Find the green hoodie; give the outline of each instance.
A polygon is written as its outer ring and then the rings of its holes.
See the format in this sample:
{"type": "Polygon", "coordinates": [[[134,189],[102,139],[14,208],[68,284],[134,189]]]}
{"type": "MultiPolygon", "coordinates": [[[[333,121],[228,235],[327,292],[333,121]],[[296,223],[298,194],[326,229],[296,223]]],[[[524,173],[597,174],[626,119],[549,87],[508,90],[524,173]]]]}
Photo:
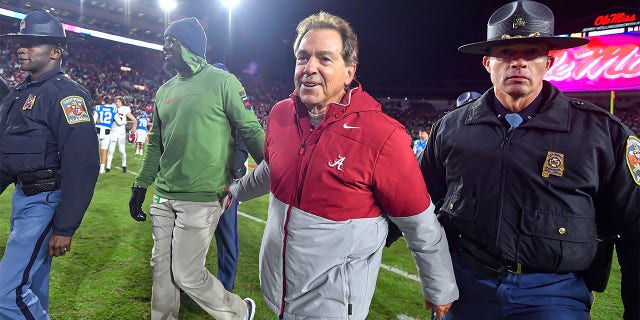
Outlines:
{"type": "Polygon", "coordinates": [[[187,78],[176,75],[159,88],[156,95],[155,110],[153,116],[153,127],[149,135],[149,142],[140,172],[135,182],[136,185],[146,188],[155,180],[156,194],[161,198],[203,202],[216,201],[226,194],[223,188],[233,180],[231,174],[235,159],[235,141],[232,136],[233,128],[237,129],[238,137],[242,139],[254,160],[259,163],[263,158],[264,132],[253,112],[244,106],[248,104],[244,89],[236,77],[231,74],[207,64],[199,72],[187,78]]]}

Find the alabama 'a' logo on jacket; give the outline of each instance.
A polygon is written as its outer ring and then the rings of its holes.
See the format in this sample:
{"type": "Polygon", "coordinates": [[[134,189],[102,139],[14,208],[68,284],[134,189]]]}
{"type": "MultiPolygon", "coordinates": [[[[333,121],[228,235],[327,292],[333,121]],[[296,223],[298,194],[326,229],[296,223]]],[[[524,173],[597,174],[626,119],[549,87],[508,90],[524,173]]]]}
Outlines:
{"type": "Polygon", "coordinates": [[[328,163],[329,167],[335,168],[339,171],[342,171],[345,159],[347,158],[341,155],[338,155],[338,158],[332,161],[329,161],[328,163]]]}

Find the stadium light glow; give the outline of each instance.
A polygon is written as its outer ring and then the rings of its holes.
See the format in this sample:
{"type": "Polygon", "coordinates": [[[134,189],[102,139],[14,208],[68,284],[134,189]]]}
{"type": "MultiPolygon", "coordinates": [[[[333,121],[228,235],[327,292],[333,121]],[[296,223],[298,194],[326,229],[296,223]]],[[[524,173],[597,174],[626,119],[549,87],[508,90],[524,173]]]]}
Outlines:
{"type": "Polygon", "coordinates": [[[222,0],[222,4],[231,11],[232,10],[239,4],[240,0],[222,0]]]}
{"type": "Polygon", "coordinates": [[[160,8],[166,12],[167,12],[171,11],[177,7],[177,5],[176,1],[172,0],[159,0],[159,4],[160,8]]]}
{"type": "Polygon", "coordinates": [[[22,20],[26,15],[26,14],[21,13],[13,11],[0,8],[0,15],[6,16],[22,20]]]}
{"type": "Polygon", "coordinates": [[[223,63],[227,64],[229,63],[228,58],[231,54],[230,51],[232,39],[233,38],[232,33],[232,25],[233,25],[232,21],[233,11],[235,7],[239,4],[240,0],[222,0],[222,4],[227,8],[228,12],[228,24],[227,37],[226,44],[224,48],[223,59],[223,63]]]}
{"type": "MultiPolygon", "coordinates": [[[[124,37],[110,34],[103,32],[97,31],[63,23],[64,29],[70,32],[78,33],[87,36],[99,38],[113,41],[136,46],[142,47],[155,50],[162,51],[162,45],[124,37]]],[[[22,20],[26,15],[26,14],[0,8],[0,15],[1,15],[22,20]]]]}

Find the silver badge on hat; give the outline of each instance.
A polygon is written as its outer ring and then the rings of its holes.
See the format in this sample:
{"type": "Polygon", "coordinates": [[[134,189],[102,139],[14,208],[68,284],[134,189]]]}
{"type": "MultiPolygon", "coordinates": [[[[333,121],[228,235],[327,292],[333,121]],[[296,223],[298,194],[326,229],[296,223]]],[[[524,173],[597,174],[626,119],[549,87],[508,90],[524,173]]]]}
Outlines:
{"type": "Polygon", "coordinates": [[[521,14],[517,14],[514,18],[513,25],[513,29],[517,29],[519,27],[524,27],[526,22],[524,16],[521,14]]]}
{"type": "Polygon", "coordinates": [[[20,23],[20,31],[24,30],[26,27],[26,22],[24,18],[20,23]]]}

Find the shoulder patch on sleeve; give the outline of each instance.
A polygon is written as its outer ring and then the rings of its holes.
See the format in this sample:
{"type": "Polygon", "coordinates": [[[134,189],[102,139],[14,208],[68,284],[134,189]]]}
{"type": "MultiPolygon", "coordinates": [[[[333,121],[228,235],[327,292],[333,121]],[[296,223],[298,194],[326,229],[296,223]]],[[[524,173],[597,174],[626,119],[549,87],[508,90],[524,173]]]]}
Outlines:
{"type": "Polygon", "coordinates": [[[626,150],[626,159],[628,167],[633,178],[636,184],[640,185],[640,140],[636,136],[631,136],[627,139],[626,150]]]}
{"type": "Polygon", "coordinates": [[[68,124],[73,124],[90,121],[90,117],[88,113],[86,104],[84,98],[77,96],[70,96],[63,98],[60,102],[64,115],[65,113],[66,120],[68,124]]]}
{"type": "Polygon", "coordinates": [[[239,94],[242,100],[243,104],[245,108],[245,109],[250,110],[252,109],[247,95],[245,91],[246,90],[243,90],[239,92],[239,94]]]}

